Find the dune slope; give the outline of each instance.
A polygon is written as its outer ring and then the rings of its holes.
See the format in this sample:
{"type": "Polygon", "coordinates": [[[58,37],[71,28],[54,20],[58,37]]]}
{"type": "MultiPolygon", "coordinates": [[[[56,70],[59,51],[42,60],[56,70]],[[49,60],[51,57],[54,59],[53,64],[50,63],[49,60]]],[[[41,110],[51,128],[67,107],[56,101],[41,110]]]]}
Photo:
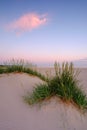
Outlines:
{"type": "MultiPolygon", "coordinates": [[[[29,91],[31,92],[35,84],[43,82],[39,79],[39,78],[25,74],[12,74],[6,75],[8,74],[2,74],[4,75],[0,75],[0,130],[83,130],[81,129],[86,130],[87,128],[87,114],[83,115],[73,106],[69,105],[66,106],[59,101],[55,98],[43,103],[42,106],[36,105],[32,107],[25,103],[23,100],[22,96],[24,95],[29,91]]],[[[86,77],[87,75],[87,69],[86,72],[83,70],[79,78],[82,79],[84,85],[84,89],[87,91],[86,85],[87,85],[86,77]]]]}

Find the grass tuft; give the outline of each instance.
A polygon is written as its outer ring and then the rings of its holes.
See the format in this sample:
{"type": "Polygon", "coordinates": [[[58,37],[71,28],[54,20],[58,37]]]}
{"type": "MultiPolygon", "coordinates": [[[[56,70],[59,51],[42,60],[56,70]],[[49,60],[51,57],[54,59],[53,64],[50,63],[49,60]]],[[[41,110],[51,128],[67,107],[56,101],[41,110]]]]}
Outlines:
{"type": "Polygon", "coordinates": [[[74,69],[74,67],[72,63],[68,64],[70,63],[62,63],[62,66],[60,66],[60,64],[56,62],[55,62],[54,66],[55,72],[55,76],[51,77],[53,78],[48,78],[48,82],[47,80],[46,84],[41,84],[36,86],[36,87],[33,91],[29,96],[26,96],[26,101],[30,104],[34,104],[39,102],[40,101],[45,100],[45,99],[53,96],[57,96],[59,98],[64,102],[65,100],[65,102],[69,102],[73,104],[79,108],[83,110],[86,109],[87,109],[87,97],[86,95],[82,90],[79,84],[79,81],[77,79],[79,72],[79,71],[74,69]]]}
{"type": "Polygon", "coordinates": [[[69,102],[73,104],[82,110],[87,109],[87,97],[83,90],[82,92],[82,90],[81,87],[77,78],[79,74],[79,70],[75,69],[74,68],[73,63],[71,63],[69,64],[68,62],[64,63],[63,62],[61,66],[59,63],[55,62],[54,66],[55,74],[53,77],[43,75],[34,69],[32,68],[34,67],[29,67],[29,65],[28,63],[26,68],[26,63],[25,65],[24,60],[19,60],[15,61],[14,59],[11,61],[4,64],[6,65],[1,65],[0,68],[0,74],[7,73],[17,72],[21,72],[33,75],[38,77],[47,83],[40,84],[35,87],[32,93],[24,97],[25,101],[29,103],[30,104],[34,104],[49,98],[55,96],[59,98],[64,102],[69,102]]]}
{"type": "Polygon", "coordinates": [[[13,59],[10,61],[8,61],[3,64],[5,65],[1,65],[0,68],[0,74],[7,73],[11,73],[16,72],[20,73],[21,72],[33,75],[33,76],[37,76],[38,77],[42,80],[44,81],[48,81],[48,80],[45,76],[40,73],[35,69],[33,69],[37,67],[36,66],[31,64],[32,63],[24,62],[24,60],[17,60],[13,59]]]}
{"type": "Polygon", "coordinates": [[[25,96],[24,98],[27,103],[31,105],[31,104],[35,104],[42,101],[47,98],[50,97],[51,93],[50,92],[49,86],[48,88],[47,84],[40,84],[38,85],[37,85],[34,89],[32,94],[30,95],[25,96]]]}

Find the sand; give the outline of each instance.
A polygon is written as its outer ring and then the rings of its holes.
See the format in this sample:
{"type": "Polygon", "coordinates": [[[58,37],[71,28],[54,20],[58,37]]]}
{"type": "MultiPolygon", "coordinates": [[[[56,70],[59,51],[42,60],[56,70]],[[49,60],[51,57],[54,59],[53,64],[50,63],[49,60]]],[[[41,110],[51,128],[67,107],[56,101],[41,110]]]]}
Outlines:
{"type": "MultiPolygon", "coordinates": [[[[30,93],[35,85],[35,84],[42,83],[42,82],[39,78],[25,74],[4,74],[0,75],[0,130],[87,130],[87,114],[83,115],[77,110],[74,106],[70,105],[67,106],[62,103],[57,99],[56,98],[52,99],[48,102],[44,102],[41,106],[39,105],[35,105],[32,107],[25,103],[22,96],[24,96],[27,92],[28,90],[30,93]]],[[[80,74],[79,77],[80,81],[82,81],[84,91],[87,93],[87,69],[82,69],[80,74]]]]}

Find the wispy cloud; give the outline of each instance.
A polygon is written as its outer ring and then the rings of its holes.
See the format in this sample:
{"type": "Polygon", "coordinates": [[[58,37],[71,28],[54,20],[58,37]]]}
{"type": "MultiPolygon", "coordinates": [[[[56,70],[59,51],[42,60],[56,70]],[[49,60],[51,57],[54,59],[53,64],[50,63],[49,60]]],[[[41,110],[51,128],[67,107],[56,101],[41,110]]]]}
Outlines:
{"type": "Polygon", "coordinates": [[[39,27],[39,26],[43,25],[47,23],[47,16],[45,15],[41,15],[34,13],[28,13],[20,17],[14,21],[9,24],[8,27],[9,30],[13,30],[17,32],[15,33],[22,33],[23,32],[32,30],[39,27]]]}

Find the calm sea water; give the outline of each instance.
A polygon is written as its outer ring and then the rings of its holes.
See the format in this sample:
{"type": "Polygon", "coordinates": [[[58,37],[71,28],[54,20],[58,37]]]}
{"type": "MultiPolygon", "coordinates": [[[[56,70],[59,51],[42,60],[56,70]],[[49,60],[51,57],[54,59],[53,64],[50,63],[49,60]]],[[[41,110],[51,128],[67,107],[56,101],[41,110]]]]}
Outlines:
{"type": "MultiPolygon", "coordinates": [[[[74,65],[74,67],[79,68],[77,67],[82,68],[87,68],[87,61],[72,61],[74,65]]],[[[45,62],[47,63],[37,63],[37,66],[40,67],[53,67],[54,65],[54,63],[49,63],[45,62]]],[[[61,64],[61,63],[60,62],[60,64],[61,64]]]]}
{"type": "MultiPolygon", "coordinates": [[[[34,62],[29,62],[30,64],[28,65],[32,65],[30,66],[34,65],[38,67],[53,67],[54,66],[54,62],[36,62],[38,63],[34,62]]],[[[77,67],[83,68],[87,68],[87,60],[81,60],[77,61],[72,61],[72,62],[74,65],[74,67],[79,68],[77,67]]],[[[0,65],[3,65],[4,62],[3,61],[1,62],[0,60],[0,65]]],[[[61,64],[63,63],[59,62],[61,66],[61,64]]],[[[65,62],[66,62],[66,61],[65,60],[65,62]]]]}

